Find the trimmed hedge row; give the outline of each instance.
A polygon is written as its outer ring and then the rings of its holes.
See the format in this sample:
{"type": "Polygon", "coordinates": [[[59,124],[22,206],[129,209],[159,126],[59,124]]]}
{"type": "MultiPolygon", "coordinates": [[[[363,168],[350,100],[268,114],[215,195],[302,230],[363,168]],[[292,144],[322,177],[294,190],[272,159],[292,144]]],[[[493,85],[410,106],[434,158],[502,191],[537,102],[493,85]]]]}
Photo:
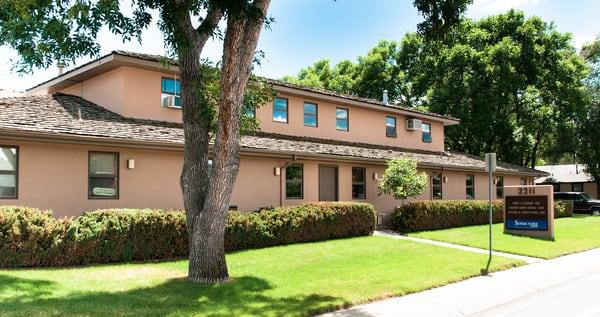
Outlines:
{"type": "MultiPolygon", "coordinates": [[[[487,201],[479,200],[428,200],[426,201],[415,201],[409,202],[397,207],[392,215],[392,229],[402,232],[409,232],[433,230],[467,226],[484,224],[489,223],[489,206],[487,201]]],[[[555,218],[566,217],[572,216],[573,212],[573,208],[572,203],[562,201],[555,203],[555,218]]],[[[497,200],[493,202],[493,223],[499,223],[503,221],[503,200],[497,200]]]]}
{"type": "MultiPolygon", "coordinates": [[[[415,201],[409,202],[397,207],[392,215],[392,228],[401,232],[409,232],[441,229],[473,225],[488,223],[489,219],[489,206],[487,201],[469,200],[439,200],[429,201],[415,201]]],[[[498,200],[493,202],[493,223],[503,222],[503,205],[502,201],[498,200]]]]}
{"type": "MultiPolygon", "coordinates": [[[[185,214],[179,211],[118,209],[101,210],[85,213],[75,218],[57,219],[49,212],[23,207],[0,207],[0,266],[8,267],[25,266],[61,266],[128,261],[143,261],[179,258],[188,255],[188,243],[185,214]]],[[[370,235],[376,227],[376,211],[372,205],[361,203],[313,203],[291,207],[279,208],[248,213],[233,212],[229,215],[225,236],[225,247],[228,251],[363,235],[370,235]]]]}

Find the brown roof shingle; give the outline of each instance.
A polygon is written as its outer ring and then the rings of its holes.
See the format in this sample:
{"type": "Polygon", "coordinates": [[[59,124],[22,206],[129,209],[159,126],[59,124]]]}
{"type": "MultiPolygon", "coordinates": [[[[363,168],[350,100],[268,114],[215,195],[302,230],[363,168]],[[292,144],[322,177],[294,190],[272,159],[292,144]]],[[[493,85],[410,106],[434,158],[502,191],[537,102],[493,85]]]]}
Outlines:
{"type": "MultiPolygon", "coordinates": [[[[79,97],[62,94],[7,98],[0,98],[0,129],[5,135],[12,132],[29,133],[41,133],[48,135],[109,139],[133,144],[148,143],[183,146],[183,130],[181,124],[158,121],[129,118],[117,114],[79,97]]],[[[405,148],[356,143],[261,133],[250,136],[242,136],[240,143],[243,151],[261,151],[309,156],[316,155],[323,155],[348,159],[386,160],[397,157],[407,157],[415,160],[422,166],[459,168],[483,170],[485,165],[483,159],[460,153],[419,151],[405,148]]],[[[544,175],[544,172],[505,163],[498,163],[498,172],[544,175]]]]}

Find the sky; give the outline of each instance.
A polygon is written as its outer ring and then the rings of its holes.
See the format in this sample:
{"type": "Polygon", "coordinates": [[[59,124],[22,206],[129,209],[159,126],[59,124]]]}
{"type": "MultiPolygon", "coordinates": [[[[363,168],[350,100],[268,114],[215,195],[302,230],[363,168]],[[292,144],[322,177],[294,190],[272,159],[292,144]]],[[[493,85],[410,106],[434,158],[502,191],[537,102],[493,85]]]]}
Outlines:
{"type": "MultiPolygon", "coordinates": [[[[322,58],[330,59],[334,63],[346,59],[354,60],[360,55],[364,55],[381,39],[400,40],[405,33],[416,31],[416,26],[422,18],[409,0],[272,0],[269,13],[275,20],[270,29],[263,30],[258,46],[266,55],[260,67],[254,71],[259,75],[278,79],[286,75],[296,75],[301,68],[308,66],[322,58]]],[[[538,16],[547,21],[553,21],[558,31],[572,33],[573,45],[579,49],[584,43],[592,41],[600,32],[600,20],[596,17],[600,9],[600,1],[596,0],[475,0],[468,10],[467,16],[473,19],[479,19],[486,16],[505,12],[511,8],[524,11],[527,16],[538,16]]],[[[57,75],[56,67],[35,70],[33,74],[21,75],[12,71],[13,61],[18,60],[18,55],[8,47],[0,47],[0,56],[4,57],[0,63],[0,89],[22,91],[57,75]]],[[[102,31],[98,38],[101,48],[100,56],[118,49],[143,53],[158,54],[166,54],[160,32],[154,22],[151,27],[143,32],[142,43],[132,42],[123,43],[120,39],[106,30],[102,31]]],[[[222,43],[212,40],[204,49],[203,56],[215,60],[220,60],[222,43]]],[[[90,60],[90,58],[82,58],[76,62],[80,64],[90,60]]],[[[128,10],[127,4],[123,10],[128,10]]]]}

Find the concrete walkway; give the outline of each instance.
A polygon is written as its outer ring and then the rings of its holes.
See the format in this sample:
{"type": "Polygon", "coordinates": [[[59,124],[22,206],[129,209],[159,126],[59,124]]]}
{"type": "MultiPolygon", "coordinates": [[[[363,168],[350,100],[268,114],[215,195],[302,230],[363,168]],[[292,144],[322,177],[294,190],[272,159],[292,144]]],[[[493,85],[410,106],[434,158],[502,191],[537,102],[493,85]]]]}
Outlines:
{"type": "Polygon", "coordinates": [[[539,262],[486,276],[482,276],[423,292],[358,306],[345,310],[322,315],[327,317],[356,316],[372,317],[379,316],[461,316],[574,316],[600,316],[600,304],[597,300],[600,290],[595,291],[600,285],[600,248],[588,251],[539,262]],[[574,298],[573,291],[587,289],[592,292],[585,297],[574,298]]]}
{"type": "MultiPolygon", "coordinates": [[[[423,243],[466,251],[484,254],[488,254],[489,250],[454,244],[450,243],[431,240],[420,238],[411,237],[403,235],[390,231],[375,231],[373,235],[384,236],[397,239],[413,241],[419,243],[423,243]]],[[[543,259],[501,252],[493,251],[492,252],[493,255],[520,260],[525,262],[529,264],[538,262],[543,261],[543,259]]]]}

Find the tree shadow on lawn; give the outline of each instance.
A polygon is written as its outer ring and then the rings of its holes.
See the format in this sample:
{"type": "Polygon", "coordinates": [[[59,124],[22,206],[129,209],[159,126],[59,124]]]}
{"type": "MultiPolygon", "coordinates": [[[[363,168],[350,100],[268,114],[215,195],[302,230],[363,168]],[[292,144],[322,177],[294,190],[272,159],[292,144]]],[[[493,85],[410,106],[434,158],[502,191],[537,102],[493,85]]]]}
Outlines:
{"type": "Polygon", "coordinates": [[[273,288],[266,280],[251,276],[239,277],[227,284],[213,285],[204,285],[194,284],[184,279],[172,279],[153,287],[134,289],[122,292],[82,292],[68,293],[62,297],[60,293],[61,284],[52,281],[24,279],[0,274],[0,315],[17,316],[53,315],[68,316],[163,316],[168,315],[199,316],[305,316],[335,309],[338,305],[348,305],[343,299],[325,295],[314,294],[289,297],[273,297],[264,295],[264,292],[273,288]]]}

